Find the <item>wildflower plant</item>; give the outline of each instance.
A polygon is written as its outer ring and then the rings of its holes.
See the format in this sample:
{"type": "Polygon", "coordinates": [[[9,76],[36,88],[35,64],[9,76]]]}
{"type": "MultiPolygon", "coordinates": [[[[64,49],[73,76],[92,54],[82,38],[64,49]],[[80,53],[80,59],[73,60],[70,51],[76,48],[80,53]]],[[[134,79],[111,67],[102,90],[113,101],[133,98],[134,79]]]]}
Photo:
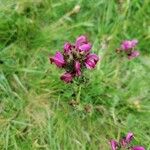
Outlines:
{"type": "MultiPolygon", "coordinates": [[[[84,74],[84,70],[87,69],[91,70],[95,68],[97,63],[99,60],[100,59],[96,54],[92,53],[91,54],[92,45],[88,40],[86,36],[82,35],[76,39],[76,40],[74,44],[72,44],[69,42],[67,42],[64,44],[63,51],[57,51],[55,55],[52,57],[50,57],[50,62],[55,64],[58,68],[64,69],[65,71],[60,77],[60,79],[66,83],[72,83],[77,79],[82,79],[85,77],[84,74]]],[[[78,80],[78,84],[80,84],[80,81],[78,80]]],[[[80,87],[79,88],[80,90],[80,87]]]]}
{"type": "Polygon", "coordinates": [[[117,53],[124,53],[128,58],[130,60],[139,56],[140,54],[138,50],[135,50],[135,48],[138,42],[136,39],[132,39],[134,40],[127,40],[123,41],[119,49],[118,47],[116,50],[117,53]]]}
{"type": "Polygon", "coordinates": [[[119,48],[116,48],[116,52],[118,57],[116,57],[118,61],[118,63],[116,63],[116,72],[115,76],[118,76],[119,78],[119,76],[122,71],[121,71],[123,68],[123,66],[127,59],[130,61],[131,61],[136,58],[140,55],[140,53],[137,49],[138,40],[134,39],[130,40],[123,40],[120,45],[119,48]]]}
{"type": "Polygon", "coordinates": [[[141,146],[131,146],[131,141],[133,140],[134,136],[132,132],[129,132],[126,136],[120,139],[119,142],[115,140],[111,140],[110,142],[111,148],[111,150],[145,150],[145,148],[141,146]]]}

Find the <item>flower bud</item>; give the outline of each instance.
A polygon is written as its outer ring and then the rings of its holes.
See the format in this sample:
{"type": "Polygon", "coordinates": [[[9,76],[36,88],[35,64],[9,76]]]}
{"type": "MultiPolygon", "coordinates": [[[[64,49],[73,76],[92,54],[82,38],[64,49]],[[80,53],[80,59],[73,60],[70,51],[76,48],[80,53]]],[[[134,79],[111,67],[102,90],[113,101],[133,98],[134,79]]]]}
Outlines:
{"type": "Polygon", "coordinates": [[[76,39],[75,46],[78,50],[79,47],[80,46],[87,43],[87,39],[86,36],[80,35],[82,36],[80,36],[76,39]]]}
{"type": "Polygon", "coordinates": [[[89,52],[91,50],[92,46],[90,43],[86,43],[88,44],[84,44],[80,46],[79,47],[79,51],[84,52],[89,52]]]}
{"type": "Polygon", "coordinates": [[[74,76],[70,73],[66,72],[59,78],[62,80],[67,83],[70,83],[72,81],[73,77],[74,76]]]}
{"type": "Polygon", "coordinates": [[[132,59],[138,57],[140,55],[139,51],[132,51],[131,54],[128,55],[128,59],[132,59]]]}
{"type": "Polygon", "coordinates": [[[69,53],[70,53],[72,49],[72,45],[68,42],[67,41],[64,45],[64,53],[68,54],[69,53]]]}
{"type": "Polygon", "coordinates": [[[132,150],[145,150],[145,148],[140,146],[136,146],[131,149],[132,150]]]}
{"type": "Polygon", "coordinates": [[[51,63],[55,63],[57,67],[61,68],[62,67],[66,64],[65,63],[64,57],[61,52],[57,51],[59,52],[56,52],[55,56],[51,57],[50,56],[50,61],[51,63]]]}
{"type": "Polygon", "coordinates": [[[88,69],[92,69],[95,68],[96,65],[99,60],[99,57],[95,54],[90,54],[88,55],[87,56],[85,61],[85,65],[88,69]]]}
{"type": "Polygon", "coordinates": [[[117,150],[118,148],[118,144],[115,140],[111,140],[110,142],[111,148],[111,150],[117,150]]]}

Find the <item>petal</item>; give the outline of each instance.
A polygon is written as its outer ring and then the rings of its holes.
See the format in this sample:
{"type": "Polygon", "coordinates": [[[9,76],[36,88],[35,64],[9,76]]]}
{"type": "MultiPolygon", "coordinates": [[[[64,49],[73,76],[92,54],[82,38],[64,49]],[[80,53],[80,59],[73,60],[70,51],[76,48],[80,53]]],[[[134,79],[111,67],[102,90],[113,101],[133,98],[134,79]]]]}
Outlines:
{"type": "Polygon", "coordinates": [[[87,37],[83,35],[80,36],[76,39],[75,46],[77,48],[81,45],[85,43],[87,43],[87,37]]]}
{"type": "Polygon", "coordinates": [[[122,42],[121,47],[123,50],[127,50],[132,48],[132,42],[128,40],[126,40],[122,42]]]}
{"type": "Polygon", "coordinates": [[[87,56],[85,61],[85,65],[88,69],[92,69],[95,68],[96,65],[99,60],[99,57],[95,54],[90,54],[88,55],[87,56]]]}
{"type": "Polygon", "coordinates": [[[98,62],[100,58],[95,54],[89,54],[88,56],[87,54],[87,59],[92,59],[96,62],[98,62]]]}
{"type": "Polygon", "coordinates": [[[55,56],[51,57],[50,58],[51,63],[55,63],[57,67],[62,67],[66,64],[65,63],[64,57],[61,52],[56,52],[55,56]]]}
{"type": "Polygon", "coordinates": [[[67,53],[71,52],[72,46],[69,42],[66,42],[64,45],[64,52],[67,53]]]}
{"type": "Polygon", "coordinates": [[[126,143],[130,143],[132,141],[133,137],[133,133],[131,132],[129,132],[126,137],[125,139],[126,143]]]}
{"type": "Polygon", "coordinates": [[[145,148],[141,146],[136,146],[131,149],[133,150],[145,150],[145,148]]]}
{"type": "Polygon", "coordinates": [[[66,83],[70,83],[73,79],[73,75],[70,73],[66,72],[59,78],[62,80],[66,83]]]}
{"type": "Polygon", "coordinates": [[[139,40],[134,39],[132,40],[126,40],[122,42],[121,46],[122,50],[128,50],[133,48],[137,45],[138,41],[139,40]]]}
{"type": "Polygon", "coordinates": [[[132,59],[137,57],[141,54],[140,53],[139,51],[133,51],[128,57],[128,59],[132,59]]]}
{"type": "Polygon", "coordinates": [[[131,41],[132,47],[135,47],[137,45],[138,41],[139,40],[134,39],[132,40],[131,41]]]}
{"type": "Polygon", "coordinates": [[[124,149],[127,145],[126,138],[122,138],[124,139],[121,139],[120,143],[123,148],[124,146],[124,149]]]}
{"type": "Polygon", "coordinates": [[[114,140],[112,140],[110,141],[111,149],[112,150],[117,150],[118,149],[117,146],[118,148],[118,143],[114,140]]]}
{"type": "Polygon", "coordinates": [[[139,51],[133,51],[132,54],[133,57],[138,57],[140,55],[139,51]]]}
{"type": "Polygon", "coordinates": [[[88,44],[84,44],[80,46],[79,45],[79,50],[83,51],[88,52],[91,50],[92,46],[89,42],[88,44]]]}
{"type": "Polygon", "coordinates": [[[94,61],[95,60],[88,60],[85,62],[85,67],[86,65],[87,69],[91,69],[95,68],[96,64],[94,61]]]}
{"type": "Polygon", "coordinates": [[[58,51],[58,53],[57,51],[54,57],[56,57],[54,58],[62,62],[64,61],[64,57],[62,53],[58,51]]]}

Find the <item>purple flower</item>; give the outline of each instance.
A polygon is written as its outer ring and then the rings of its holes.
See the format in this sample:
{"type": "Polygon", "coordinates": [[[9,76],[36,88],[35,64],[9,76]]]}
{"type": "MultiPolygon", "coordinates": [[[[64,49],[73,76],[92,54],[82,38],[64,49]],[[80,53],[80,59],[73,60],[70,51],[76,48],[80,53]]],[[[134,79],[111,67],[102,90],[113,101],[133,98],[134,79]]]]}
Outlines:
{"type": "Polygon", "coordinates": [[[81,74],[81,63],[80,65],[79,61],[75,61],[75,72],[76,76],[80,76],[81,74]]]}
{"type": "Polygon", "coordinates": [[[111,149],[114,150],[118,150],[118,147],[120,149],[121,147],[121,149],[136,150],[145,150],[145,148],[141,146],[136,146],[132,147],[130,146],[130,142],[131,142],[133,138],[133,134],[134,133],[130,132],[125,136],[127,137],[121,138],[119,142],[114,141],[116,140],[111,140],[110,145],[111,143],[111,149]]]}
{"type": "Polygon", "coordinates": [[[111,140],[110,142],[111,148],[113,150],[117,150],[118,148],[118,144],[115,140],[111,140]]]}
{"type": "Polygon", "coordinates": [[[78,50],[79,46],[84,45],[82,44],[87,44],[88,42],[87,41],[87,37],[83,35],[80,36],[76,39],[75,46],[78,50]]]}
{"type": "Polygon", "coordinates": [[[80,46],[78,47],[80,48],[78,48],[80,52],[84,51],[85,52],[89,52],[91,50],[92,46],[90,43],[86,43],[88,44],[84,44],[80,46]]]}
{"type": "Polygon", "coordinates": [[[92,46],[87,40],[87,37],[82,35],[80,36],[76,39],[75,46],[77,51],[82,52],[89,52],[91,50],[92,46]]]}
{"type": "Polygon", "coordinates": [[[139,56],[140,55],[139,51],[132,51],[131,54],[128,55],[128,59],[130,59],[130,60],[139,56]]]}
{"type": "Polygon", "coordinates": [[[125,148],[127,145],[126,138],[122,138],[120,141],[121,146],[125,148]]]}
{"type": "Polygon", "coordinates": [[[51,57],[50,58],[51,63],[55,63],[57,67],[61,67],[60,68],[64,66],[65,64],[64,56],[63,56],[61,52],[57,51],[59,52],[56,52],[55,56],[51,57]]]}
{"type": "Polygon", "coordinates": [[[133,39],[132,42],[132,46],[135,47],[137,45],[138,41],[137,39],[133,39]]]}
{"type": "Polygon", "coordinates": [[[127,137],[122,138],[120,141],[121,146],[125,148],[132,140],[133,138],[133,133],[129,132],[126,136],[127,137]]]}
{"type": "Polygon", "coordinates": [[[64,53],[68,53],[67,54],[71,52],[73,46],[68,42],[67,41],[64,45],[64,53]]]}
{"type": "Polygon", "coordinates": [[[122,50],[128,50],[133,48],[137,45],[138,41],[136,40],[126,40],[122,42],[121,46],[122,50]]]}
{"type": "Polygon", "coordinates": [[[126,143],[130,143],[132,141],[133,137],[133,133],[129,132],[126,137],[125,139],[126,143]]]}
{"type": "Polygon", "coordinates": [[[92,59],[97,63],[99,61],[99,57],[95,54],[89,54],[89,56],[88,54],[86,58],[88,59],[92,59]]]}
{"type": "Polygon", "coordinates": [[[62,68],[64,69],[66,73],[65,73],[60,77],[61,79],[62,80],[67,83],[71,82],[75,77],[76,75],[77,77],[81,76],[83,71],[84,71],[85,67],[89,69],[91,69],[95,68],[96,65],[99,60],[99,58],[98,56],[94,54],[90,54],[90,51],[92,47],[92,44],[88,42],[87,37],[83,35],[81,35],[76,39],[75,44],[72,44],[68,42],[65,43],[63,48],[63,52],[56,52],[55,56],[51,57],[50,58],[51,63],[55,63],[57,67],[62,68]]]}
{"type": "Polygon", "coordinates": [[[99,57],[95,54],[90,54],[88,55],[87,56],[85,61],[85,65],[88,69],[92,69],[95,68],[96,65],[99,60],[99,57]]]}
{"type": "Polygon", "coordinates": [[[70,73],[66,72],[59,78],[62,80],[67,83],[70,83],[72,81],[73,77],[74,76],[70,73]]]}
{"type": "Polygon", "coordinates": [[[130,149],[132,150],[145,150],[145,148],[140,146],[136,146],[132,148],[130,149]]]}
{"type": "Polygon", "coordinates": [[[135,48],[136,44],[137,46],[138,41],[135,39],[131,40],[126,40],[122,42],[121,47],[116,49],[116,51],[117,53],[124,52],[127,56],[129,60],[130,60],[139,56],[140,55],[139,51],[136,51],[135,48]]]}

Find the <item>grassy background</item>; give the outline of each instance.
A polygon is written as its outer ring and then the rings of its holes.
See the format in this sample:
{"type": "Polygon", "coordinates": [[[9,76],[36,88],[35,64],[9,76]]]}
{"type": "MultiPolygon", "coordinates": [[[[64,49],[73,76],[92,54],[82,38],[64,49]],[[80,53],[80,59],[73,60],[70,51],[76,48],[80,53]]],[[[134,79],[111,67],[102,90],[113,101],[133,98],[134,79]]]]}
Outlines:
{"type": "Polygon", "coordinates": [[[129,131],[134,132],[135,138],[132,145],[141,145],[145,146],[146,150],[150,150],[150,58],[149,54],[150,42],[150,28],[149,24],[150,16],[150,0],[50,0],[0,0],[0,149],[3,150],[96,150],[110,150],[109,140],[113,138],[118,139],[129,131]],[[94,71],[87,73],[90,79],[88,84],[83,87],[81,93],[81,103],[76,110],[67,103],[73,98],[70,85],[66,85],[59,80],[59,76],[63,71],[57,69],[54,65],[50,65],[48,57],[54,54],[56,50],[62,49],[64,42],[69,41],[74,42],[75,38],[82,34],[88,35],[93,44],[93,51],[101,56],[102,60],[94,71]],[[131,39],[136,37],[139,41],[138,48],[141,54],[139,58],[129,61],[125,59],[120,59],[114,52],[115,48],[119,47],[120,42],[124,39],[131,39]],[[89,113],[85,112],[85,107],[91,108],[89,113]]]}

